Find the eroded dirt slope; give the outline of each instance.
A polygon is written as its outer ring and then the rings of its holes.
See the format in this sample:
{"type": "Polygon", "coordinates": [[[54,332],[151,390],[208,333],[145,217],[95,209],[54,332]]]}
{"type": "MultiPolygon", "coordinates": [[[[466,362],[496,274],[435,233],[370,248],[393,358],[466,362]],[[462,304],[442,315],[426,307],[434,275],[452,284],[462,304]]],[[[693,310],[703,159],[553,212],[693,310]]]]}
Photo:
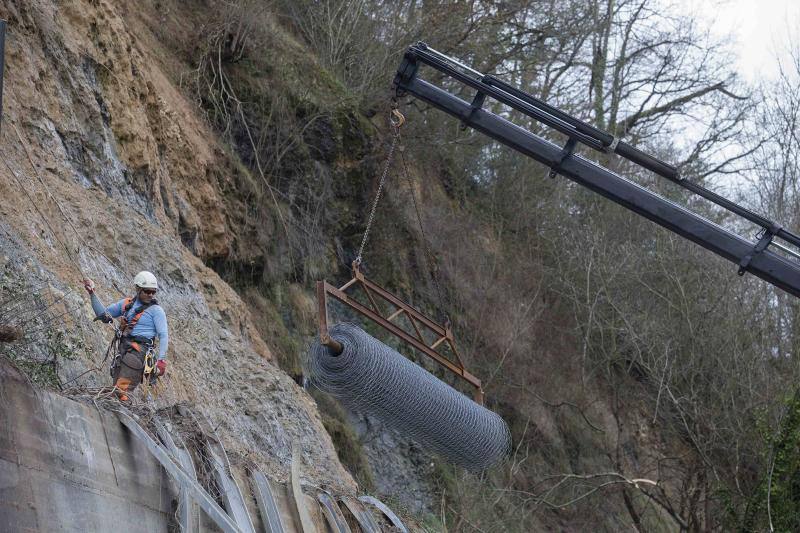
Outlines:
{"type": "MultiPolygon", "coordinates": [[[[97,280],[100,297],[108,302],[122,296],[136,270],[153,270],[163,287],[158,296],[170,319],[169,377],[156,400],[157,409],[184,402],[206,415],[230,453],[244,457],[279,479],[286,478],[291,445],[301,446],[305,472],[314,482],[349,492],[355,488],[350,475],[342,468],[314,405],[304,391],[270,362],[269,339],[261,339],[240,297],[197,257],[225,256],[235,237],[228,224],[221,195],[236,170],[191,104],[163,70],[168,63],[126,21],[125,10],[134,8],[133,2],[23,0],[0,3],[0,16],[8,20],[4,112],[0,154],[6,163],[0,166],[0,259],[4,296],[25,299],[34,293],[67,312],[57,326],[68,333],[59,339],[58,378],[72,386],[97,386],[108,382],[105,368],[71,380],[100,362],[111,332],[90,320],[91,312],[79,281],[84,274],[97,280]]],[[[33,343],[14,349],[14,357],[32,360],[52,358],[51,346],[33,343]]]]}

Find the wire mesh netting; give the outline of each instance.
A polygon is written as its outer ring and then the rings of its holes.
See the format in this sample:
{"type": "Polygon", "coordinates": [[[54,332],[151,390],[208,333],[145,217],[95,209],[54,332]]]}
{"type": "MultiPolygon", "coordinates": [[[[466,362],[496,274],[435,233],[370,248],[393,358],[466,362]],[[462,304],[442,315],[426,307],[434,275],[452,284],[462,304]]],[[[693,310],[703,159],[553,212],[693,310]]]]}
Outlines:
{"type": "Polygon", "coordinates": [[[509,429],[501,417],[473,401],[354,325],[342,323],[330,328],[329,335],[343,345],[344,349],[340,356],[335,356],[317,341],[311,346],[307,360],[307,373],[312,384],[335,397],[351,410],[372,415],[425,448],[468,470],[479,471],[491,466],[505,457],[510,449],[511,441],[509,429]]]}

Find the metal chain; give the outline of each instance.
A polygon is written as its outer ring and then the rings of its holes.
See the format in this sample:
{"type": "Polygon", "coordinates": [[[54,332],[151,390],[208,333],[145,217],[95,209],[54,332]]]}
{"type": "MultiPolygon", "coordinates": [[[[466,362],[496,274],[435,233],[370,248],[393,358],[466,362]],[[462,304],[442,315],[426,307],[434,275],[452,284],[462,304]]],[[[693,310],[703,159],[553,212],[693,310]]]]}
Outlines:
{"type": "Polygon", "coordinates": [[[367,224],[359,249],[356,259],[356,264],[361,264],[363,252],[373,223],[377,207],[389,170],[400,134],[400,129],[405,121],[404,117],[395,107],[390,114],[390,123],[394,133],[391,145],[386,159],[376,195],[373,202],[367,224]]]}

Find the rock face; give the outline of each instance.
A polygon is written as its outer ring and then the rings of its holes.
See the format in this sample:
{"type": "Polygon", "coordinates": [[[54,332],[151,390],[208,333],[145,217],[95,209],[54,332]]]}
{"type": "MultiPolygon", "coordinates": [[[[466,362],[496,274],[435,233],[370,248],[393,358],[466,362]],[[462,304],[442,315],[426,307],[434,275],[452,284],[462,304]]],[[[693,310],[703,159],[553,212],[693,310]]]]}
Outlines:
{"type": "MultiPolygon", "coordinates": [[[[169,372],[153,405],[157,410],[185,403],[204,416],[232,456],[246,459],[276,479],[287,479],[291,445],[300,446],[304,472],[313,483],[344,492],[355,491],[355,483],[339,462],[311,398],[284,373],[270,363],[271,354],[238,294],[200,260],[225,255],[236,237],[227,224],[221,194],[230,167],[210,131],[168,76],[154,41],[127,11],[135,4],[99,0],[22,0],[2,3],[0,16],[8,20],[4,113],[0,154],[5,163],[0,168],[0,268],[5,296],[34,300],[56,315],[62,332],[57,348],[37,342],[2,345],[2,352],[19,360],[52,361],[59,380],[72,386],[98,386],[110,380],[102,360],[111,332],[95,322],[79,282],[84,275],[97,280],[99,295],[107,304],[124,295],[135,272],[145,269],[153,271],[160,281],[159,299],[170,321],[169,372]]],[[[43,331],[53,326],[35,318],[27,327],[43,331]]]]}
{"type": "Polygon", "coordinates": [[[361,414],[351,414],[351,421],[368,458],[374,476],[376,493],[393,502],[397,502],[411,512],[418,516],[434,511],[433,504],[437,499],[434,486],[431,480],[434,468],[430,455],[413,442],[400,436],[397,432],[386,427],[376,418],[361,414]]]}

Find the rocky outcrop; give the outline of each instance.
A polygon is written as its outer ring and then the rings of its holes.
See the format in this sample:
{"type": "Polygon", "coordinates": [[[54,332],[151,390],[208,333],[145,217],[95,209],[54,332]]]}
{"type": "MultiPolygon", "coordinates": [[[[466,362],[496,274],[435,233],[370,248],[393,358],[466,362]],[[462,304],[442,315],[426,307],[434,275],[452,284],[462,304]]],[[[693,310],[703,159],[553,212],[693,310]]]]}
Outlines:
{"type": "Polygon", "coordinates": [[[226,254],[235,237],[227,223],[220,191],[232,171],[210,131],[167,74],[145,32],[131,26],[123,14],[134,5],[126,2],[29,0],[0,5],[0,15],[9,21],[3,129],[0,174],[0,245],[4,295],[36,298],[64,309],[59,350],[54,356],[40,343],[3,345],[2,352],[21,360],[40,361],[44,357],[57,357],[57,380],[72,387],[104,385],[109,380],[101,360],[111,332],[90,321],[91,313],[79,285],[84,274],[98,281],[100,296],[108,302],[122,296],[136,270],[149,269],[160,279],[159,298],[169,317],[171,334],[168,375],[152,407],[159,409],[186,403],[207,418],[230,454],[247,460],[278,480],[287,478],[290,444],[299,445],[305,472],[312,482],[346,492],[355,488],[352,478],[340,465],[311,398],[284,373],[270,363],[269,339],[262,339],[239,295],[200,260],[226,254]]]}

